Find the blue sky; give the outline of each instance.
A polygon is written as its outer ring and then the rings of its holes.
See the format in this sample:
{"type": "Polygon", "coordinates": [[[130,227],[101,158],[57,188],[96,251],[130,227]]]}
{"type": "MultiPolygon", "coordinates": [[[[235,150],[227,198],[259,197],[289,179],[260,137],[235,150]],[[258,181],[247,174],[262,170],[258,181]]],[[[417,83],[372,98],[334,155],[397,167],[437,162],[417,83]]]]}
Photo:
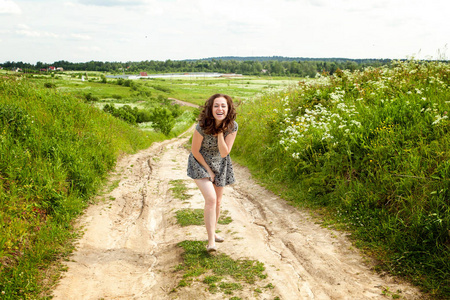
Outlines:
{"type": "Polygon", "coordinates": [[[0,63],[8,61],[20,61],[32,63],[39,61],[46,63],[62,60],[74,62],[103,61],[182,60],[221,56],[272,56],[305,57],[383,58],[400,59],[413,57],[421,59],[449,59],[450,35],[450,1],[446,0],[222,0],[6,0],[0,0],[0,63]]]}

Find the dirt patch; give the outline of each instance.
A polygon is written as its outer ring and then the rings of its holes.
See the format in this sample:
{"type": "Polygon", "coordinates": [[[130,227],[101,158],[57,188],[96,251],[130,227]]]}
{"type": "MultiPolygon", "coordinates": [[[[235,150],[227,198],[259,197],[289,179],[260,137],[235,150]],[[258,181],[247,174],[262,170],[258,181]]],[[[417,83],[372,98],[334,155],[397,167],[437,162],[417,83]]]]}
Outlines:
{"type": "MultiPolygon", "coordinates": [[[[227,299],[232,297],[221,293],[211,294],[200,281],[195,281],[188,287],[176,288],[182,275],[174,270],[182,261],[181,255],[183,251],[177,244],[185,240],[206,240],[206,229],[202,226],[190,226],[182,227],[176,223],[175,211],[187,208],[203,208],[203,199],[194,182],[187,177],[186,170],[188,151],[183,147],[192,133],[193,126],[186,135],[153,146],[136,154],[123,157],[119,162],[111,180],[120,180],[119,186],[104,197],[115,200],[102,201],[89,207],[79,222],[85,231],[77,246],[77,250],[67,263],[68,269],[54,291],[54,299],[227,299]],[[185,180],[192,196],[188,201],[173,198],[169,182],[173,180],[185,180]]],[[[218,251],[236,259],[258,260],[265,265],[268,282],[275,288],[259,293],[246,289],[234,294],[243,299],[274,299],[277,295],[281,299],[389,299],[387,291],[397,294],[404,299],[421,299],[417,289],[385,275],[381,276],[372,271],[358,251],[354,249],[344,233],[326,229],[315,223],[308,213],[297,210],[275,195],[255,183],[245,168],[235,165],[237,183],[225,189],[222,207],[226,210],[233,220],[230,224],[217,226],[227,241],[218,245],[218,251]]]]}

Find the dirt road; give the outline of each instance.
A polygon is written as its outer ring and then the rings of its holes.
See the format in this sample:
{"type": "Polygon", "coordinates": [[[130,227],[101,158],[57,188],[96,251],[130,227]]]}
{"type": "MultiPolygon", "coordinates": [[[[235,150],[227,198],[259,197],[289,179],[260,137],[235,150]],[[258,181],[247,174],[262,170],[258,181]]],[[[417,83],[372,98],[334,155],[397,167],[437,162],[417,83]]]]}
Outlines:
{"type": "Polygon", "coordinates": [[[173,101],[178,104],[182,106],[188,106],[192,107],[197,108],[200,106],[192,103],[191,103],[183,101],[178,99],[172,98],[168,98],[168,99],[173,101]]]}
{"type": "MultiPolygon", "coordinates": [[[[79,221],[86,232],[77,245],[77,249],[67,264],[68,268],[54,291],[54,299],[231,299],[230,295],[219,293],[211,294],[200,280],[196,280],[188,287],[176,288],[183,274],[175,271],[175,267],[182,262],[182,250],[177,244],[184,240],[206,240],[206,229],[202,226],[178,226],[174,213],[181,208],[203,208],[203,199],[194,182],[186,176],[188,151],[183,147],[192,133],[192,129],[185,136],[160,143],[136,154],[123,157],[118,163],[112,181],[120,181],[117,188],[103,196],[108,199],[90,207],[79,221]],[[178,179],[185,180],[193,197],[186,202],[172,197],[169,181],[178,179]]],[[[235,259],[249,259],[263,262],[268,276],[265,281],[273,285],[274,289],[265,289],[257,293],[248,285],[233,295],[242,299],[350,299],[392,299],[392,293],[396,293],[403,299],[420,299],[419,294],[415,288],[397,282],[388,276],[380,276],[373,272],[343,233],[322,228],[306,213],[293,208],[280,198],[256,184],[246,169],[235,165],[237,183],[225,189],[222,207],[228,211],[233,221],[227,225],[218,225],[227,241],[218,245],[218,253],[224,253],[235,259]]]]}

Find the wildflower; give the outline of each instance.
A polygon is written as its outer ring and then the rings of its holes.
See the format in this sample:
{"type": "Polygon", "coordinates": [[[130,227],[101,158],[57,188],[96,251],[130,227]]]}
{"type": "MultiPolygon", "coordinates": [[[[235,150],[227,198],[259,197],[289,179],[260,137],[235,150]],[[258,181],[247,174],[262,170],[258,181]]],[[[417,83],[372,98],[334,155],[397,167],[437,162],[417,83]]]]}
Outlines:
{"type": "Polygon", "coordinates": [[[439,124],[441,120],[446,119],[448,119],[448,116],[446,115],[442,116],[440,115],[436,115],[435,117],[435,121],[431,124],[434,125],[439,124]]]}
{"type": "Polygon", "coordinates": [[[358,127],[362,126],[361,125],[361,123],[355,120],[351,120],[350,122],[358,127]]]}

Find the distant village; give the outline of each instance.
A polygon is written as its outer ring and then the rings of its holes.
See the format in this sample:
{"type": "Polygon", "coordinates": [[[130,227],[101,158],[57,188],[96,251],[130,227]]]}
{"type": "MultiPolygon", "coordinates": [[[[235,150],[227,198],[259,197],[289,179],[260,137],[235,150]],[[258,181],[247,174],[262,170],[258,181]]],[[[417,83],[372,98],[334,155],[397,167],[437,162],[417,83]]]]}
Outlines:
{"type": "MultiPolygon", "coordinates": [[[[147,72],[140,72],[139,75],[108,75],[105,77],[110,78],[136,79],[155,78],[180,77],[225,77],[229,78],[234,77],[242,77],[242,74],[230,73],[206,72],[192,72],[174,73],[152,74],[147,74],[147,72]]],[[[62,67],[49,66],[49,67],[40,69],[40,72],[65,71],[62,67]]],[[[10,70],[16,72],[23,72],[22,68],[15,67],[10,70]]],[[[0,65],[0,70],[3,69],[0,65]]],[[[82,79],[84,82],[84,75],[82,79]]]]}
{"type": "MultiPolygon", "coordinates": [[[[40,70],[41,72],[56,71],[63,71],[65,70],[61,67],[48,66],[50,67],[46,68],[41,68],[40,70]]],[[[11,71],[16,72],[22,72],[23,70],[21,68],[15,67],[11,69],[11,71]]],[[[0,70],[1,70],[4,68],[0,66],[0,70]]]]}

